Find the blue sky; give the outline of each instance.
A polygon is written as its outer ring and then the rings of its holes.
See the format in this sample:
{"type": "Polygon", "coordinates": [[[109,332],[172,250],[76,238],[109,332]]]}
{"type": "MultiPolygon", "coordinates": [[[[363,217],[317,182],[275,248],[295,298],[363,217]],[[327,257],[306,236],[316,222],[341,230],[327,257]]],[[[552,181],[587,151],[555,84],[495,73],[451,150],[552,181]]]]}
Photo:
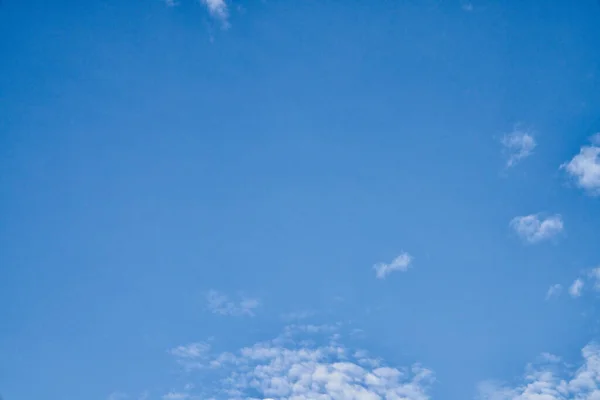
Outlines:
{"type": "Polygon", "coordinates": [[[596,1],[273,1],[3,1],[0,7],[0,394],[7,400],[30,400],[367,399],[521,400],[596,399],[600,396],[600,363],[598,297],[600,290],[600,67],[600,4],[596,1]]]}

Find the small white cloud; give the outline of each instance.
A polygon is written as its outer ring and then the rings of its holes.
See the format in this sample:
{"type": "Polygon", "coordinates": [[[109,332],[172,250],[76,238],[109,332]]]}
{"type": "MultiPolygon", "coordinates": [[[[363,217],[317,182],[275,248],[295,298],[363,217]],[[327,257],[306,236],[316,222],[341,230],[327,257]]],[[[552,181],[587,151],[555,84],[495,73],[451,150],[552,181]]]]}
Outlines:
{"type": "Polygon", "coordinates": [[[592,144],[588,146],[582,146],[579,153],[573,157],[570,161],[561,165],[560,168],[566,170],[571,176],[579,187],[583,189],[591,195],[596,196],[600,195],[600,132],[589,138],[592,144]]]}
{"type": "Polygon", "coordinates": [[[391,263],[379,263],[374,265],[373,268],[376,272],[376,276],[378,279],[382,279],[386,278],[389,274],[395,271],[399,271],[404,272],[408,270],[413,259],[411,255],[406,252],[402,252],[399,256],[394,259],[391,263]]]}
{"type": "Polygon", "coordinates": [[[555,284],[551,286],[550,286],[547,292],[546,296],[546,300],[548,300],[551,298],[559,296],[562,291],[562,285],[560,284],[555,284]]]}
{"type": "Polygon", "coordinates": [[[210,290],[207,295],[208,308],[212,313],[227,316],[254,316],[254,310],[259,307],[260,303],[258,299],[253,298],[243,297],[237,302],[230,300],[228,296],[221,293],[215,290],[210,290]]]}
{"type": "Polygon", "coordinates": [[[561,358],[555,355],[550,353],[545,352],[540,355],[540,359],[542,362],[549,363],[557,363],[561,361],[561,358]]]}
{"type": "Polygon", "coordinates": [[[179,346],[170,350],[169,353],[178,358],[185,359],[190,359],[201,358],[205,356],[209,352],[211,347],[208,343],[201,342],[197,342],[186,345],[179,346]]]}
{"type": "Polygon", "coordinates": [[[569,288],[569,294],[573,297],[579,297],[581,296],[584,285],[584,281],[581,279],[576,279],[569,288]]]}
{"type": "Polygon", "coordinates": [[[228,20],[229,16],[229,11],[228,6],[225,0],[200,0],[206,7],[210,15],[214,18],[220,21],[224,29],[229,28],[229,24],[228,20]]]}
{"type": "Polygon", "coordinates": [[[552,238],[561,232],[564,228],[564,224],[561,215],[557,214],[545,218],[541,218],[539,214],[533,214],[525,216],[519,216],[512,219],[510,225],[523,240],[530,243],[535,243],[552,238]]]}
{"type": "Polygon", "coordinates": [[[179,2],[175,0],[164,0],[165,5],[169,7],[173,7],[179,5],[179,2]]]}
{"type": "Polygon", "coordinates": [[[473,3],[463,3],[462,5],[462,9],[467,12],[472,12],[474,8],[472,4],[473,3]]]}
{"type": "Polygon", "coordinates": [[[515,129],[512,133],[504,135],[501,142],[504,147],[504,150],[507,156],[507,167],[511,167],[517,164],[517,163],[531,155],[537,144],[533,136],[529,133],[515,129]]]}

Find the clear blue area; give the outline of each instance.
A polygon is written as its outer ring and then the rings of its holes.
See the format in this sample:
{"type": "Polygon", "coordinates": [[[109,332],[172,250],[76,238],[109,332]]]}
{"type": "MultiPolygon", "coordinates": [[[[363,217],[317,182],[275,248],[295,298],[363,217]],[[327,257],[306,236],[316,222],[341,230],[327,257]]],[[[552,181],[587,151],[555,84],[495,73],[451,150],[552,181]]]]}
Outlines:
{"type": "Polygon", "coordinates": [[[460,400],[472,398],[478,381],[491,378],[510,380],[541,352],[552,352],[576,360],[583,345],[599,336],[595,298],[544,300],[550,284],[568,285],[582,270],[600,264],[600,200],[572,186],[559,166],[576,154],[591,134],[600,131],[600,4],[596,1],[473,1],[471,11],[459,1],[244,1],[231,5],[230,29],[224,30],[193,0],[171,7],[160,1],[5,1],[0,2],[0,393],[7,400],[103,400],[115,390],[131,393],[167,391],[178,378],[167,350],[179,344],[212,337],[226,349],[274,337],[282,328],[281,313],[316,309],[319,322],[349,321],[366,332],[361,345],[399,366],[419,361],[437,373],[433,399],[460,400]],[[565,233],[553,241],[526,246],[507,226],[513,217],[541,212],[562,214],[565,233]],[[205,292],[212,288],[231,295],[242,292],[262,300],[254,318],[226,318],[206,312],[205,292]],[[532,156],[506,170],[499,139],[519,122],[532,129],[539,144],[532,156]],[[372,264],[390,261],[404,250],[415,256],[411,270],[375,280],[372,264]]]}

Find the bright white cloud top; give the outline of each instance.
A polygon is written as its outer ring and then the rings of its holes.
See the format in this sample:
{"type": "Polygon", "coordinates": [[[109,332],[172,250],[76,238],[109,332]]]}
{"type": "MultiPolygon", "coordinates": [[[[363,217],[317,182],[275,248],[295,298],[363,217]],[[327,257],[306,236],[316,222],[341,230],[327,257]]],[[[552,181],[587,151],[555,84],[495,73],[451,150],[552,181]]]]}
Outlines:
{"type": "Polygon", "coordinates": [[[373,267],[376,273],[376,277],[379,279],[384,279],[393,272],[397,271],[402,272],[406,272],[409,268],[414,258],[407,252],[403,252],[392,261],[393,262],[387,263],[376,263],[373,267]]]}
{"type": "Polygon", "coordinates": [[[501,142],[507,155],[507,167],[512,167],[522,160],[530,156],[537,145],[537,144],[533,136],[529,133],[517,130],[509,134],[507,134],[502,138],[501,142]]]}
{"type": "Polygon", "coordinates": [[[590,138],[591,144],[587,146],[582,146],[579,153],[573,157],[570,161],[561,165],[561,168],[569,173],[577,185],[588,193],[594,196],[600,195],[600,132],[590,138]]]}
{"type": "Polygon", "coordinates": [[[519,216],[512,219],[510,225],[523,240],[531,244],[536,243],[553,238],[564,230],[564,224],[561,215],[557,214],[543,218],[540,214],[532,214],[525,216],[519,216]]]}

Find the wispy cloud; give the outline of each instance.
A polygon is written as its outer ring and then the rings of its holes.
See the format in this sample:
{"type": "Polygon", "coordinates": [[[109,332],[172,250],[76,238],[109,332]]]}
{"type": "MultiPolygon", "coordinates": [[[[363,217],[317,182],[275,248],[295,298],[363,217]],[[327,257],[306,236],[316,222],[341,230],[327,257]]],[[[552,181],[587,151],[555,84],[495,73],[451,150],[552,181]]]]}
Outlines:
{"type": "Polygon", "coordinates": [[[311,317],[317,314],[313,311],[307,310],[303,310],[305,311],[301,311],[286,313],[281,315],[281,318],[285,321],[294,321],[306,319],[311,317]]]}
{"type": "Polygon", "coordinates": [[[555,297],[559,296],[562,291],[562,285],[560,284],[555,284],[551,286],[550,286],[547,292],[546,296],[546,300],[548,300],[554,297],[555,297]]]}
{"type": "Polygon", "coordinates": [[[229,9],[227,4],[225,0],[200,0],[202,4],[206,7],[210,15],[217,20],[221,22],[223,28],[226,29],[230,26],[228,21],[229,17],[229,9]]]}
{"type": "Polygon", "coordinates": [[[517,129],[517,130],[503,136],[501,142],[504,148],[507,159],[506,163],[507,167],[511,167],[517,164],[517,163],[531,155],[537,144],[532,134],[517,129]]]}
{"type": "Polygon", "coordinates": [[[176,361],[184,370],[189,371],[205,368],[207,366],[210,355],[211,346],[205,342],[195,342],[185,345],[181,345],[169,350],[169,353],[174,357],[176,361]]]}
{"type": "Polygon", "coordinates": [[[584,282],[580,277],[573,282],[569,288],[569,294],[573,297],[580,297],[584,286],[584,282]]]}
{"type": "Polygon", "coordinates": [[[408,270],[412,262],[413,258],[408,252],[403,252],[392,261],[393,262],[387,263],[376,263],[373,267],[376,273],[376,277],[379,279],[385,279],[391,272],[397,271],[404,272],[408,270]]]}
{"type": "Polygon", "coordinates": [[[172,349],[168,352],[177,358],[182,359],[196,359],[205,357],[211,348],[210,344],[203,342],[196,342],[190,344],[179,346],[172,349]]]}
{"type": "Polygon", "coordinates": [[[126,393],[120,392],[113,392],[108,396],[107,400],[125,400],[129,398],[129,397],[126,393]]]}
{"type": "Polygon", "coordinates": [[[212,313],[227,316],[254,316],[255,309],[259,307],[260,303],[258,299],[255,298],[243,297],[237,302],[232,300],[226,295],[215,290],[212,290],[207,293],[208,308],[212,313]]]}
{"type": "Polygon", "coordinates": [[[564,230],[564,224],[561,215],[557,214],[543,218],[540,214],[533,214],[525,216],[519,216],[512,219],[510,225],[522,239],[529,243],[537,243],[554,237],[564,230]]]}
{"type": "Polygon", "coordinates": [[[578,369],[573,372],[565,365],[560,364],[560,358],[552,355],[542,355],[539,363],[529,365],[522,381],[514,385],[508,385],[491,382],[485,382],[480,385],[479,399],[484,400],[540,400],[597,399],[600,394],[600,347],[592,343],[583,348],[582,353],[583,360],[578,369]]]}
{"type": "Polygon", "coordinates": [[[166,394],[162,396],[162,400],[185,400],[190,398],[190,394],[183,392],[177,392],[173,391],[166,394]]]}
{"type": "Polygon", "coordinates": [[[600,196],[600,132],[590,138],[591,145],[586,146],[582,146],[579,153],[573,157],[570,161],[561,165],[560,168],[563,169],[570,175],[577,185],[591,195],[596,196],[600,196]]]}
{"type": "Polygon", "coordinates": [[[600,291],[600,265],[599,267],[593,268],[589,271],[588,276],[588,277],[592,282],[593,289],[596,291],[600,291]]]}

